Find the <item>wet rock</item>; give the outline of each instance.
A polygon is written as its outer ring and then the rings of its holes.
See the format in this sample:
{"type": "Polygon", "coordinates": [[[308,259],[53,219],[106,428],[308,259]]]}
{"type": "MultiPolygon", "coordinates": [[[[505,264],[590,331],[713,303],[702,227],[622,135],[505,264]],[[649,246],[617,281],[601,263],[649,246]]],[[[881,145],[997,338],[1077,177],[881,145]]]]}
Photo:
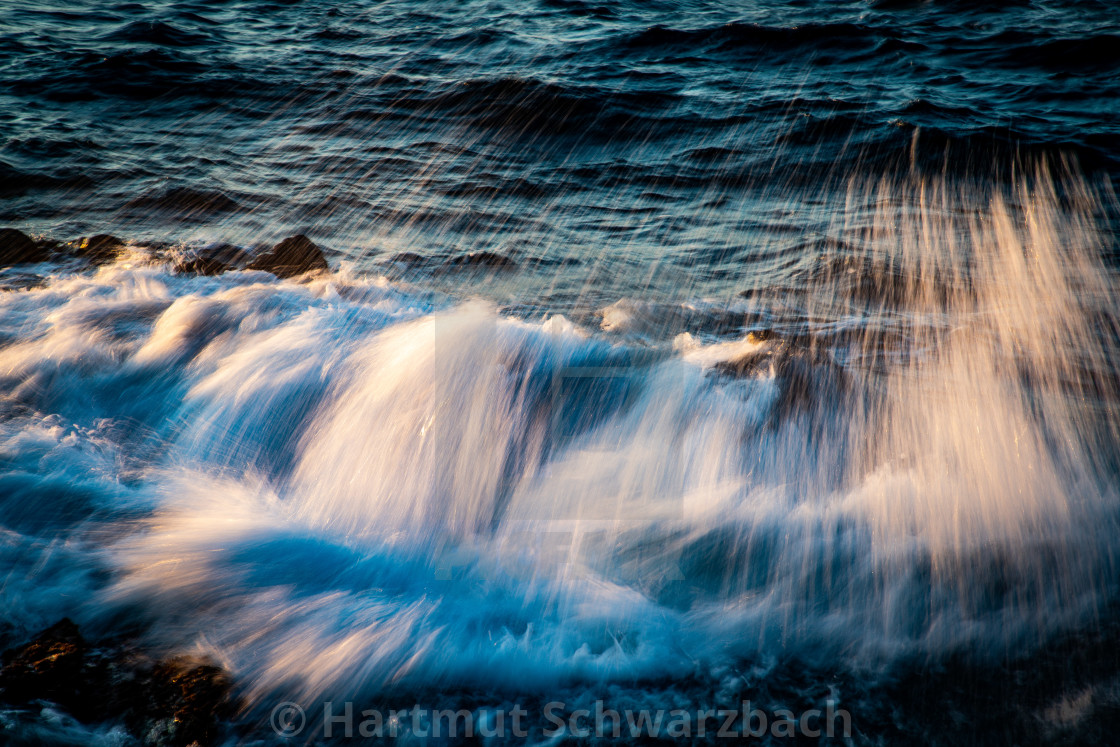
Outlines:
{"type": "Polygon", "coordinates": [[[828,354],[815,347],[810,340],[786,339],[779,337],[770,330],[762,329],[749,332],[746,341],[756,344],[756,348],[730,360],[718,362],[712,366],[713,373],[734,378],[749,378],[771,375],[775,377],[780,389],[777,412],[786,412],[792,409],[815,409],[822,401],[842,395],[847,388],[848,379],[843,369],[834,362],[828,354]]]}
{"type": "Polygon", "coordinates": [[[789,342],[777,338],[771,330],[762,329],[749,332],[746,337],[746,341],[759,346],[735,358],[714,364],[712,368],[717,373],[737,377],[750,377],[763,374],[773,369],[776,374],[780,374],[787,366],[790,359],[792,350],[789,342]]]}
{"type": "Polygon", "coordinates": [[[284,239],[269,251],[258,256],[248,265],[247,269],[269,272],[280,278],[288,278],[312,271],[327,270],[329,267],[322,250],[305,235],[301,234],[284,239]]]}
{"type": "Polygon", "coordinates": [[[229,244],[219,244],[188,252],[174,258],[172,264],[175,272],[213,276],[236,269],[247,261],[247,254],[239,247],[229,244]]]}
{"type": "Polygon", "coordinates": [[[87,260],[95,264],[109,263],[116,259],[125,245],[123,241],[116,237],[108,234],[97,234],[89,237],[85,237],[72,244],[72,250],[74,255],[87,260]]]}
{"type": "Polygon", "coordinates": [[[85,666],[86,643],[71,620],[65,618],[43,632],[31,642],[20,648],[6,651],[3,655],[3,667],[0,671],[0,697],[8,702],[23,703],[37,699],[47,699],[68,707],[74,706],[82,694],[81,682],[85,666]]]}
{"type": "Polygon", "coordinates": [[[0,680],[0,702],[29,707],[27,712],[33,715],[40,708],[32,701],[50,701],[80,721],[89,723],[122,722],[143,744],[155,747],[178,747],[213,744],[218,738],[222,721],[232,715],[231,681],[225,672],[204,659],[182,656],[156,662],[122,643],[94,647],[88,645],[73,622],[65,618],[26,645],[4,652],[0,680]]]}
{"type": "Polygon", "coordinates": [[[486,251],[477,251],[449,259],[446,265],[456,267],[507,269],[514,269],[518,266],[514,260],[506,256],[486,251]]]}
{"type": "Polygon", "coordinates": [[[746,337],[747,341],[755,344],[766,342],[774,339],[774,334],[772,330],[766,329],[760,329],[749,332],[746,337]]]}
{"type": "Polygon", "coordinates": [[[35,241],[20,231],[12,228],[0,229],[0,266],[43,262],[49,258],[50,250],[49,244],[35,241]]]}
{"type": "Polygon", "coordinates": [[[136,697],[129,722],[135,732],[146,737],[146,743],[181,747],[192,744],[211,744],[218,737],[220,720],[231,715],[230,697],[231,681],[223,670],[205,661],[188,657],[177,657],[156,664],[150,672],[133,683],[136,697]]]}
{"type": "Polygon", "coordinates": [[[230,265],[213,258],[196,256],[187,259],[177,260],[174,264],[175,271],[179,273],[212,276],[221,274],[231,269],[230,265]]]}

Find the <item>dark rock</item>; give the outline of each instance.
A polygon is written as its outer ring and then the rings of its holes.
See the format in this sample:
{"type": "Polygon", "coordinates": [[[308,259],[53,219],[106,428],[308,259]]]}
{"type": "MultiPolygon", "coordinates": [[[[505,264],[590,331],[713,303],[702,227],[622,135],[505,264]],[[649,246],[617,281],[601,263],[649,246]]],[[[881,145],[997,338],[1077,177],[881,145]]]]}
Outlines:
{"type": "Polygon", "coordinates": [[[137,733],[147,735],[162,733],[160,743],[182,747],[192,744],[211,744],[219,734],[219,719],[231,715],[230,692],[232,683],[223,670],[205,661],[188,657],[177,657],[166,661],[158,662],[151,671],[134,682],[135,698],[128,722],[137,733]]]}
{"type": "Polygon", "coordinates": [[[446,264],[456,267],[472,267],[502,269],[514,269],[518,266],[514,260],[506,256],[486,251],[473,252],[450,259],[446,264]]]}
{"type": "Polygon", "coordinates": [[[49,244],[36,242],[25,234],[15,229],[5,228],[0,230],[0,266],[34,263],[45,261],[49,258],[50,250],[49,244]]]}
{"type": "Polygon", "coordinates": [[[188,259],[179,260],[174,263],[175,272],[189,274],[196,274],[210,276],[219,275],[231,269],[231,266],[218,260],[213,258],[197,257],[193,257],[188,259]]]}
{"type": "Polygon", "coordinates": [[[95,264],[101,264],[111,262],[116,259],[120,252],[124,247],[124,242],[114,236],[106,234],[101,234],[83,238],[72,244],[74,254],[95,264]]]}
{"type": "Polygon", "coordinates": [[[816,410],[822,401],[842,395],[847,389],[848,379],[844,371],[823,351],[816,348],[809,339],[781,339],[770,330],[758,330],[748,333],[747,340],[759,346],[733,359],[713,364],[712,371],[717,374],[737,378],[746,378],[772,374],[777,380],[780,391],[776,413],[786,412],[792,409],[816,410]]]}
{"type": "Polygon", "coordinates": [[[745,353],[736,358],[716,363],[713,367],[714,372],[736,377],[748,377],[767,372],[772,368],[779,374],[786,366],[791,354],[791,347],[788,342],[775,337],[773,331],[764,329],[749,332],[746,338],[748,342],[759,345],[756,349],[745,353]]]}
{"type": "Polygon", "coordinates": [[[273,247],[272,250],[258,256],[248,265],[247,269],[269,272],[280,278],[289,278],[311,271],[328,270],[329,266],[321,249],[304,235],[300,234],[285,239],[273,247]]]}
{"type": "Polygon", "coordinates": [[[65,618],[25,645],[4,653],[0,679],[0,701],[23,707],[38,699],[53,702],[83,722],[122,722],[146,745],[173,747],[211,744],[218,738],[221,721],[232,715],[231,681],[225,672],[206,660],[182,656],[156,662],[120,643],[95,648],[88,645],[73,622],[65,618]]]}
{"type": "Polygon", "coordinates": [[[773,331],[768,329],[758,329],[748,333],[746,338],[749,342],[756,343],[760,343],[769,341],[775,339],[773,331]]]}
{"type": "Polygon", "coordinates": [[[241,248],[230,244],[219,244],[189,252],[174,259],[172,264],[176,272],[206,275],[218,275],[236,268],[247,260],[247,255],[241,248]]]}
{"type": "Polygon", "coordinates": [[[74,705],[80,694],[77,687],[83,674],[86,645],[76,625],[67,617],[44,631],[30,643],[21,648],[6,651],[3,656],[4,665],[0,672],[0,687],[4,701],[23,703],[36,699],[48,699],[69,707],[74,705]]]}

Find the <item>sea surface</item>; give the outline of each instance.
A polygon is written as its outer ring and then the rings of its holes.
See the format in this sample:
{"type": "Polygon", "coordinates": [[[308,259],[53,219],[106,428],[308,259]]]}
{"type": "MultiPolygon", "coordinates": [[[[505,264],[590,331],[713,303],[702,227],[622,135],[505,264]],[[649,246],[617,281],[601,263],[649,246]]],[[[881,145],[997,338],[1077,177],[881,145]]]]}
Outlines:
{"type": "MultiPolygon", "coordinates": [[[[204,656],[230,673],[241,706],[223,725],[223,744],[293,743],[269,719],[280,702],[321,714],[324,701],[487,712],[520,704],[537,717],[525,744],[560,744],[541,730],[541,703],[640,709],[845,708],[852,718],[848,736],[801,736],[798,744],[1104,744],[1120,742],[1120,178],[1120,6],[1095,0],[698,2],[225,0],[170,2],[0,0],[0,224],[59,245],[51,261],[0,268],[0,649],[20,644],[65,615],[91,640],[124,637],[157,656],[204,656]],[[251,256],[296,233],[322,247],[331,270],[283,280],[241,264],[215,276],[183,271],[184,258],[251,256]],[[118,236],[127,246],[112,262],[90,264],[66,244],[97,233],[118,236]]],[[[77,723],[49,709],[0,709],[0,742],[144,744],[114,723],[77,723]]]]}

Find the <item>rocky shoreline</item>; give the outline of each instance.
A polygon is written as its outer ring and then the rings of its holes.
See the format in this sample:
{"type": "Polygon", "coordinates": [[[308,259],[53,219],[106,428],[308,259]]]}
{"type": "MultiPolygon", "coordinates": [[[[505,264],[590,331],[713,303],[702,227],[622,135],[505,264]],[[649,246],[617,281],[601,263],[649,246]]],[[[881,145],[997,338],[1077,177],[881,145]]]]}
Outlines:
{"type": "MultiPolygon", "coordinates": [[[[253,256],[240,248],[225,244],[190,251],[162,252],[178,272],[212,275],[239,269],[269,272],[280,278],[290,278],[309,272],[328,270],[329,266],[322,249],[304,235],[298,234],[287,238],[269,248],[264,248],[253,256]]],[[[35,264],[60,258],[73,257],[98,265],[113,262],[127,250],[128,244],[114,235],[99,234],[62,243],[47,239],[35,239],[14,228],[2,228],[0,232],[0,267],[15,265],[35,264]]]]}
{"type": "MultiPolygon", "coordinates": [[[[91,267],[110,264],[137,248],[142,249],[149,261],[169,264],[176,273],[206,276],[214,276],[233,271],[264,271],[284,280],[331,269],[327,259],[331,252],[302,234],[292,235],[273,245],[260,244],[250,248],[220,242],[203,246],[188,246],[144,242],[136,245],[111,234],[97,234],[66,241],[30,236],[15,228],[0,228],[0,269],[17,268],[49,262],[77,261],[91,267]]],[[[421,270],[436,274],[498,275],[515,271],[524,266],[532,267],[547,266],[551,262],[539,257],[522,258],[522,263],[506,255],[486,251],[472,251],[461,254],[424,256],[410,252],[397,253],[387,257],[384,263],[394,269],[421,270]]],[[[7,276],[7,282],[0,284],[0,290],[20,289],[36,284],[36,275],[18,271],[7,276]]],[[[578,260],[564,260],[557,264],[578,264],[578,260]]]]}

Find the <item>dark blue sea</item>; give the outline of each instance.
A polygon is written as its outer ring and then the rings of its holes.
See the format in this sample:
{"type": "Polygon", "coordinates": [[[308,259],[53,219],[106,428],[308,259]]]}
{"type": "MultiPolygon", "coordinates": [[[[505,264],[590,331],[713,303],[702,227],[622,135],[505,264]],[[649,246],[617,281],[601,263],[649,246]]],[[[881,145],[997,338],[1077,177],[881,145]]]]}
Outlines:
{"type": "Polygon", "coordinates": [[[183,718],[144,722],[129,703],[83,708],[56,689],[19,692],[20,646],[67,617],[111,680],[137,660],[204,661],[228,678],[231,699],[201,743],[239,745],[346,743],[475,744],[669,743],[1035,745],[1120,743],[1120,55],[1120,4],[1093,0],[813,0],[748,2],[207,0],[152,2],[0,0],[0,229],[0,319],[0,650],[0,742],[16,744],[187,745],[183,718]],[[324,727],[347,704],[387,716],[377,732],[324,727]],[[477,734],[431,732],[437,710],[462,711],[477,734]],[[661,711],[678,726],[634,731],[629,713],[661,711]],[[800,716],[844,711],[833,734],[800,716]],[[520,707],[525,731],[489,728],[520,707]],[[754,708],[775,728],[746,732],[754,708]]]}

